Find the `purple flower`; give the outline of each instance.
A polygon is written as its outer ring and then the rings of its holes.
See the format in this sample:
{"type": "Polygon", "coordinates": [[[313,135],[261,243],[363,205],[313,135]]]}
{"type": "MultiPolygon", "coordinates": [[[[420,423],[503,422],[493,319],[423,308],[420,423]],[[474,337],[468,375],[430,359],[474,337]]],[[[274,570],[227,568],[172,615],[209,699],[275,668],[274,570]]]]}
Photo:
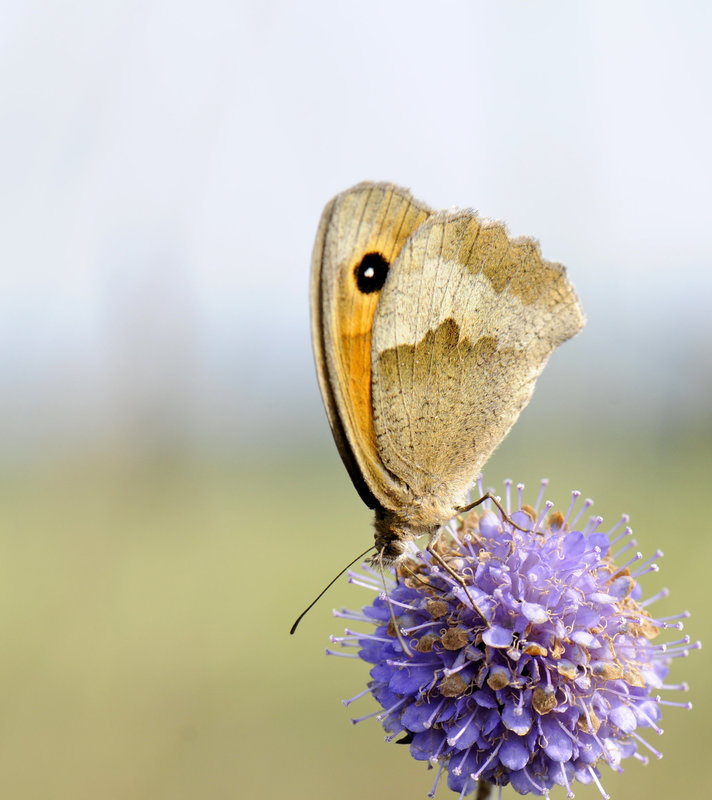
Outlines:
{"type": "Polygon", "coordinates": [[[513,514],[510,481],[506,482],[506,511],[521,531],[489,509],[452,522],[436,544],[440,557],[465,585],[413,543],[385,593],[381,572],[366,564],[363,575],[351,574],[351,581],[377,593],[374,602],[359,613],[344,611],[335,616],[376,625],[373,633],[350,631],[332,641],[358,649],[358,657],[372,665],[368,690],[383,709],[372,714],[382,721],[390,740],[408,744],[413,757],[439,767],[431,795],[445,771],[449,788],[465,797],[481,785],[511,786],[520,794],[548,795],[552,785],[562,785],[571,798],[573,782],[596,783],[603,798],[608,797],[599,781],[601,763],[620,771],[623,759],[633,757],[646,763],[645,751],[661,757],[648,741],[651,732],[663,733],[659,726],[662,705],[690,705],[662,701],[660,690],[687,690],[686,684],[665,685],[671,659],[699,646],[685,638],[663,644],[654,643],[662,629],[680,631],[685,613],[663,619],[652,616],[649,608],[665,591],[643,601],[639,578],[657,568],[653,558],[644,562],[640,553],[627,554],[635,545],[625,516],[607,533],[600,532],[601,517],[579,523],[592,501],[586,501],[574,516],[579,495],[577,491],[566,514],[539,507],[547,482],[543,482],[535,508],[523,504],[520,485],[513,514]]]}

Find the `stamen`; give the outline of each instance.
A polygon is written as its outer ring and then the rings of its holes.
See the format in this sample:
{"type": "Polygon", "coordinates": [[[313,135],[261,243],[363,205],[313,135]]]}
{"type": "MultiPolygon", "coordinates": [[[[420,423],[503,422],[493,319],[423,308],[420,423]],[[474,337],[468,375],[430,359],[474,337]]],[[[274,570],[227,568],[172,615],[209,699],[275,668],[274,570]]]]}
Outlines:
{"type": "MultiPolygon", "coordinates": [[[[632,573],[633,577],[639,577],[639,575],[643,574],[642,570],[651,565],[652,565],[655,560],[663,557],[664,555],[663,550],[657,549],[654,554],[639,566],[636,572],[632,573]]],[[[658,569],[657,565],[655,565],[655,569],[658,569]]]]}
{"type": "Polygon", "coordinates": [[[572,499],[563,521],[562,527],[565,527],[568,521],[569,517],[573,510],[576,503],[581,495],[581,492],[577,490],[572,490],[572,499]]]}
{"type": "MultiPolygon", "coordinates": [[[[623,532],[616,537],[610,541],[610,546],[611,548],[621,540],[627,536],[631,536],[633,532],[631,527],[626,527],[623,532]]],[[[627,518],[625,521],[628,522],[627,518]]],[[[618,527],[618,525],[615,526],[618,527]]]]}
{"type": "Polygon", "coordinates": [[[432,798],[434,797],[441,774],[445,765],[442,762],[439,767],[438,771],[436,775],[435,781],[430,792],[428,793],[427,797],[432,798]]]}
{"type": "Polygon", "coordinates": [[[685,657],[689,656],[691,650],[698,650],[702,648],[701,642],[699,640],[688,646],[681,645],[676,647],[670,647],[659,654],[668,657],[685,657]]]}
{"type": "Polygon", "coordinates": [[[629,611],[624,609],[617,609],[615,613],[620,620],[624,620],[632,624],[637,625],[641,625],[643,621],[643,616],[639,613],[633,611],[629,611]]]}
{"type": "Polygon", "coordinates": [[[575,794],[573,793],[562,762],[559,763],[559,764],[563,782],[567,792],[567,797],[570,800],[575,797],[575,794]]]}
{"type": "Polygon", "coordinates": [[[378,554],[378,562],[386,600],[388,605],[392,624],[397,640],[403,651],[410,659],[413,655],[402,636],[399,625],[397,621],[391,600],[388,591],[383,565],[383,549],[378,554]]]}
{"type": "Polygon", "coordinates": [[[657,759],[661,759],[664,755],[653,747],[637,733],[634,731],[628,735],[635,739],[647,748],[657,759]]]}
{"type": "Polygon", "coordinates": [[[382,713],[382,709],[380,709],[358,718],[352,718],[351,720],[352,724],[357,724],[368,719],[374,717],[378,717],[382,713]]]}
{"type": "Polygon", "coordinates": [[[657,725],[656,721],[649,716],[645,712],[641,707],[637,711],[637,716],[643,719],[648,723],[650,728],[655,731],[655,734],[662,735],[664,731],[657,725]]]}
{"type": "Polygon", "coordinates": [[[386,659],[385,663],[389,666],[394,666],[404,668],[410,668],[414,666],[422,667],[427,666],[434,666],[441,667],[441,661],[402,661],[391,659],[386,659]]]}
{"type": "Polygon", "coordinates": [[[605,800],[610,800],[610,795],[607,794],[603,788],[595,772],[591,766],[587,764],[587,770],[591,776],[593,781],[604,799],[605,800]]]}
{"type": "Polygon", "coordinates": [[[496,756],[504,741],[502,738],[498,744],[487,760],[485,762],[475,773],[471,773],[470,776],[473,780],[479,780],[479,777],[485,770],[496,756]]]}
{"type": "MultiPolygon", "coordinates": [[[[559,720],[557,720],[557,723],[563,732],[571,739],[574,744],[578,746],[579,743],[576,737],[572,732],[568,730],[564,724],[559,720]]],[[[588,710],[584,704],[582,704],[582,707],[586,716],[588,724],[590,730],[593,730],[588,710]]]]}
{"type": "Polygon", "coordinates": [[[536,523],[532,531],[532,534],[536,534],[538,531],[541,525],[551,509],[555,504],[551,501],[546,501],[544,509],[541,514],[538,518],[536,523]]]}
{"type": "Polygon", "coordinates": [[[654,573],[659,572],[659,566],[655,563],[642,570],[638,570],[630,574],[638,580],[642,575],[649,573],[654,573]]]}
{"type": "Polygon", "coordinates": [[[661,617],[656,620],[657,624],[661,624],[671,620],[682,619],[689,619],[691,615],[689,611],[683,611],[681,613],[664,617],[661,617]]]}
{"type": "Polygon", "coordinates": [[[507,515],[511,515],[511,489],[513,482],[511,479],[508,478],[504,480],[505,492],[505,496],[506,500],[505,505],[507,515]]]}
{"type": "Polygon", "coordinates": [[[623,690],[614,688],[611,685],[603,686],[598,690],[602,693],[611,694],[624,700],[624,704],[629,707],[632,705],[631,700],[631,696],[629,691],[627,685],[623,684],[624,688],[623,690]]]}
{"type": "MultiPolygon", "coordinates": [[[[432,726],[437,716],[441,710],[446,701],[446,698],[443,698],[436,708],[424,723],[424,728],[428,729],[432,726]]],[[[447,737],[443,737],[443,745],[445,742],[447,737]]]]}
{"type": "Polygon", "coordinates": [[[325,649],[325,654],[328,655],[337,656],[343,658],[350,658],[357,659],[361,657],[357,654],[352,654],[335,651],[331,650],[330,648],[325,649]]]}
{"type": "Polygon", "coordinates": [[[691,710],[694,705],[690,702],[681,702],[671,701],[663,699],[659,696],[656,696],[656,702],[661,705],[671,707],[676,707],[681,708],[687,710],[691,710]]]}
{"type": "Polygon", "coordinates": [[[415,612],[423,610],[416,606],[396,600],[391,597],[391,604],[398,607],[408,611],[413,611],[415,612]]]}
{"type": "Polygon", "coordinates": [[[349,699],[343,700],[341,701],[343,705],[347,707],[354,702],[364,696],[371,693],[371,688],[367,687],[366,689],[349,699]]]}
{"type": "Polygon", "coordinates": [[[623,554],[629,550],[633,547],[637,546],[637,539],[633,538],[628,542],[619,550],[615,553],[612,553],[611,558],[613,562],[617,562],[623,554]]]}
{"type": "Polygon", "coordinates": [[[459,776],[462,772],[462,767],[464,763],[472,749],[473,745],[471,745],[464,753],[464,754],[458,765],[450,770],[453,775],[459,776]]]}
{"type": "Polygon", "coordinates": [[[455,674],[465,668],[470,666],[471,662],[464,660],[464,649],[463,651],[463,661],[458,666],[454,666],[451,668],[447,668],[443,669],[443,675],[447,677],[448,676],[455,674]]]}
{"type": "Polygon", "coordinates": [[[670,630],[675,630],[680,631],[684,630],[684,625],[681,621],[672,623],[673,622],[663,622],[659,620],[653,619],[652,621],[654,625],[663,629],[670,630]]]}
{"type": "Polygon", "coordinates": [[[623,514],[618,522],[606,533],[612,545],[617,539],[610,540],[610,538],[615,531],[623,524],[627,524],[630,518],[628,514],[623,514]]]}
{"type": "Polygon", "coordinates": [[[664,587],[658,592],[654,595],[645,600],[640,602],[641,607],[646,608],[650,605],[657,601],[668,597],[670,593],[668,588],[664,587]]]}
{"type": "Polygon", "coordinates": [[[583,535],[587,537],[594,533],[599,526],[603,523],[603,517],[599,516],[591,517],[588,524],[584,530],[583,535]]]}
{"type": "Polygon", "coordinates": [[[432,620],[427,622],[426,622],[419,625],[406,628],[401,628],[401,631],[404,635],[409,636],[418,631],[426,628],[440,625],[442,623],[438,620],[432,620]]]}
{"type": "Polygon", "coordinates": [[[345,609],[338,610],[333,608],[332,613],[333,617],[345,619],[352,621],[364,622],[367,623],[373,621],[362,614],[345,609]]]}
{"type": "Polygon", "coordinates": [[[345,629],[345,636],[339,637],[331,636],[330,640],[334,643],[341,641],[354,640],[358,641],[360,640],[379,641],[387,643],[392,642],[392,638],[387,636],[378,636],[372,633],[362,633],[356,632],[350,629],[345,629]]]}
{"type": "Polygon", "coordinates": [[[384,720],[391,714],[399,708],[410,699],[406,696],[389,708],[376,715],[376,718],[380,721],[384,720]]]}
{"type": "Polygon", "coordinates": [[[587,498],[584,502],[582,507],[572,521],[571,520],[570,526],[572,530],[580,518],[593,504],[593,499],[587,498]]]}
{"type": "Polygon", "coordinates": [[[454,517],[454,518],[448,521],[445,526],[444,529],[451,537],[456,538],[457,536],[457,530],[456,526],[455,521],[458,517],[454,517]]]}
{"type": "Polygon", "coordinates": [[[653,645],[653,649],[658,649],[666,652],[671,649],[678,645],[689,645],[691,638],[689,635],[685,635],[680,639],[662,644],[657,645],[653,645]]]}
{"type": "Polygon", "coordinates": [[[618,572],[622,572],[624,570],[628,568],[637,561],[639,561],[643,557],[641,552],[639,550],[631,559],[618,568],[618,572]]]}
{"type": "Polygon", "coordinates": [[[549,797],[549,791],[545,788],[536,783],[529,773],[525,765],[522,771],[523,771],[527,779],[531,784],[538,792],[546,797],[549,797]]]}
{"type": "Polygon", "coordinates": [[[467,728],[471,723],[475,716],[477,709],[475,709],[462,726],[456,735],[447,739],[449,746],[454,747],[459,739],[465,732],[467,728]]]}
{"type": "Polygon", "coordinates": [[[381,591],[381,587],[372,585],[371,583],[366,581],[363,577],[355,575],[356,574],[349,573],[348,580],[349,583],[357,586],[378,592],[381,591]]]}
{"type": "Polygon", "coordinates": [[[615,769],[614,762],[612,757],[607,748],[605,744],[595,732],[591,728],[590,734],[599,746],[604,759],[611,768],[615,769]]]}
{"type": "Polygon", "coordinates": [[[470,793],[476,787],[470,786],[470,782],[469,777],[465,782],[462,789],[460,794],[458,800],[464,800],[465,796],[470,793]]]}
{"type": "MultiPolygon", "coordinates": [[[[549,479],[546,478],[541,480],[540,484],[540,488],[534,508],[537,513],[544,494],[549,483],[549,479]]],[[[519,506],[520,510],[522,506],[522,492],[524,488],[524,484],[518,484],[519,496],[519,506]]]]}
{"type": "Polygon", "coordinates": [[[434,765],[438,760],[441,753],[447,742],[446,736],[443,736],[439,745],[437,749],[428,759],[431,765],[434,765]]]}

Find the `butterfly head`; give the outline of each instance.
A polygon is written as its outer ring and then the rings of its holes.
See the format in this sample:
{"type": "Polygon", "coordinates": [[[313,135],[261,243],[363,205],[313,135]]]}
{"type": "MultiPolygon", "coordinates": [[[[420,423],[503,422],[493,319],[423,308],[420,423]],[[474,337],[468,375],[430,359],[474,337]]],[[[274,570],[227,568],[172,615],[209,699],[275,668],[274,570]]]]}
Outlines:
{"type": "Polygon", "coordinates": [[[382,508],[377,508],[374,521],[375,535],[375,547],[376,553],[372,558],[373,563],[385,566],[393,566],[398,564],[404,557],[409,542],[418,537],[425,536],[433,537],[440,527],[439,525],[428,525],[416,524],[395,512],[382,508]]]}

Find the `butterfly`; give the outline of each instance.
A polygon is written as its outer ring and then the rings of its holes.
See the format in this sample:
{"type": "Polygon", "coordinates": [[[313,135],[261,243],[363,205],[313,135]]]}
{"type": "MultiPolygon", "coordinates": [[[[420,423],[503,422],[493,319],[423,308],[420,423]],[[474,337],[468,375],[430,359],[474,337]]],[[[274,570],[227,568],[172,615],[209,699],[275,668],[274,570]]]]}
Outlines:
{"type": "Polygon", "coordinates": [[[468,493],[491,453],[505,437],[532,396],[535,383],[553,350],[584,327],[584,313],[563,266],[543,260],[536,240],[510,237],[504,224],[487,219],[470,210],[435,211],[413,197],[409,191],[392,184],[364,182],[335,196],[323,210],[313,253],[311,280],[312,337],[319,383],[334,440],[355,487],[365,504],[375,512],[375,551],[381,565],[398,565],[410,540],[427,535],[431,546],[443,525],[466,508],[468,493]]]}

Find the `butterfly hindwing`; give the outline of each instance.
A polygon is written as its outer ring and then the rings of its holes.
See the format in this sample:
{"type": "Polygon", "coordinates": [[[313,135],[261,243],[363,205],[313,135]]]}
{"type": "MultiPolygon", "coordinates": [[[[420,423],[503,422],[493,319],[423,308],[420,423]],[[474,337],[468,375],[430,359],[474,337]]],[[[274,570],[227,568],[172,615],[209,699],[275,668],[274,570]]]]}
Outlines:
{"type": "Polygon", "coordinates": [[[488,457],[505,436],[531,397],[535,381],[555,348],[582,328],[584,319],[578,300],[561,266],[542,260],[537,243],[530,239],[510,239],[503,224],[484,220],[471,212],[433,214],[416,230],[393,264],[374,315],[371,341],[373,418],[377,453],[385,468],[406,484],[415,498],[436,497],[444,515],[459,505],[488,457]]]}

